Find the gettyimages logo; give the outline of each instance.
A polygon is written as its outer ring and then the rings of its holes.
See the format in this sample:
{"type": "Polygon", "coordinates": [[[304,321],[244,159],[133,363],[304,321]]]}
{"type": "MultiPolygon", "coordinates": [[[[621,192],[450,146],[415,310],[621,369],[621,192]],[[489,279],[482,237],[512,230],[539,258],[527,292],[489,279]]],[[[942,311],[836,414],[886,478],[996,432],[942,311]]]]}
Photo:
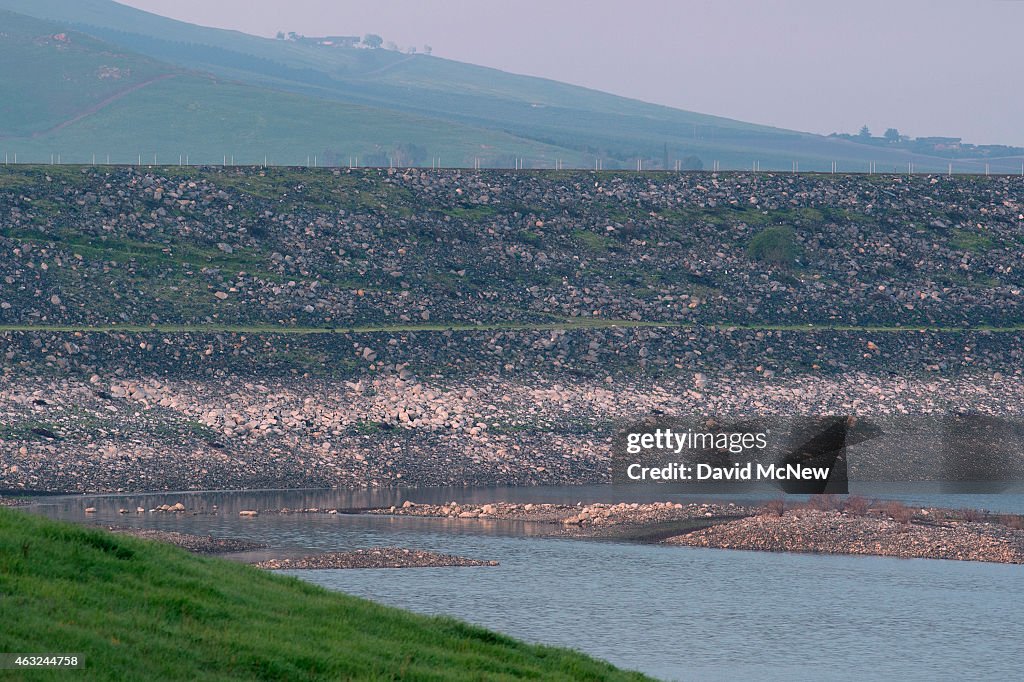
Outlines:
{"type": "Polygon", "coordinates": [[[687,492],[741,492],[777,490],[796,494],[849,493],[849,481],[905,482],[933,481],[949,492],[998,492],[1014,481],[1024,481],[1024,422],[984,415],[959,413],[939,416],[893,415],[867,419],[850,416],[729,418],[650,418],[621,429],[615,440],[613,458],[613,481],[622,484],[666,484],[687,492]]]}
{"type": "Polygon", "coordinates": [[[772,417],[753,419],[652,418],[623,429],[616,440],[613,467],[613,478],[616,483],[652,482],[678,484],[693,489],[731,491],[762,488],[781,489],[789,493],[848,493],[846,451],[850,417],[772,417]]]}

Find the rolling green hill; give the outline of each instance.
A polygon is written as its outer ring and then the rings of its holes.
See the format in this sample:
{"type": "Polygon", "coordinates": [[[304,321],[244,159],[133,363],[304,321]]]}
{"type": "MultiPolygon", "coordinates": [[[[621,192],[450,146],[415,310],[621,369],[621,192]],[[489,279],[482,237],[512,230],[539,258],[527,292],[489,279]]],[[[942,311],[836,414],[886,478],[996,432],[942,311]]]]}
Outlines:
{"type": "Polygon", "coordinates": [[[572,152],[489,129],[478,129],[399,112],[381,111],[362,106],[314,99],[285,92],[263,90],[256,87],[193,74],[183,74],[154,82],[72,124],[35,138],[19,140],[15,149],[21,151],[20,161],[61,153],[64,162],[153,163],[177,163],[183,158],[193,163],[220,164],[226,159],[241,164],[303,165],[314,162],[346,165],[352,155],[364,161],[377,155],[380,166],[399,148],[418,146],[431,156],[445,154],[442,160],[465,163],[484,147],[510,149],[519,154],[537,157],[574,159],[572,152]]]}
{"type": "Polygon", "coordinates": [[[76,679],[103,680],[150,679],[169,680],[358,679],[489,680],[641,680],[645,678],[571,651],[528,644],[450,619],[418,616],[227,561],[192,556],[177,548],[0,509],[0,651],[28,653],[76,653],[84,658],[84,669],[73,673],[76,679]]]}
{"type": "MultiPolygon", "coordinates": [[[[371,165],[386,165],[396,154],[414,165],[430,165],[436,156],[446,165],[472,165],[477,157],[487,166],[512,167],[522,157],[527,167],[553,167],[554,163],[592,168],[599,158],[606,168],[635,168],[639,158],[646,168],[673,168],[677,160],[691,167],[749,168],[757,161],[762,169],[790,170],[796,160],[802,170],[826,170],[835,160],[843,170],[864,171],[873,160],[880,171],[905,170],[912,159],[918,170],[945,171],[947,159],[730,120],[651,104],[539,78],[527,77],[425,55],[408,55],[381,49],[337,49],[264,38],[179,22],[104,0],[0,0],[0,8],[38,18],[18,44],[38,40],[39,36],[73,30],[82,35],[80,45],[137,62],[139,79],[148,69],[216,76],[195,86],[208,92],[194,96],[207,101],[224,93],[224,101],[211,107],[243,113],[241,124],[229,115],[220,126],[209,124],[210,137],[181,138],[149,124],[153,112],[141,90],[117,100],[122,116],[138,120],[142,138],[113,136],[119,144],[112,154],[127,161],[151,151],[170,159],[181,153],[205,154],[205,161],[221,160],[224,154],[251,161],[269,153],[283,163],[303,163],[309,154],[334,152],[344,164],[352,155],[371,165]],[[270,129],[252,125],[243,112],[284,109],[293,122],[305,117],[294,113],[307,106],[318,112],[328,111],[324,103],[345,104],[338,116],[348,124],[363,119],[347,137],[322,121],[299,124],[284,140],[270,129]],[[242,97],[236,89],[213,87],[223,81],[252,86],[242,97]],[[394,126],[387,136],[373,134],[377,124],[394,126]],[[281,105],[280,92],[305,97],[281,105]]],[[[22,88],[48,116],[12,115],[12,123],[0,122],[0,127],[17,135],[3,143],[45,162],[53,152],[65,158],[90,159],[95,150],[81,146],[93,133],[51,134],[45,126],[103,99],[103,91],[83,93],[87,80],[59,81],[65,72],[60,53],[41,61],[12,42],[4,54],[16,77],[59,84],[41,96],[35,87],[22,88]]],[[[993,171],[1019,172],[1021,159],[989,160],[993,171]]],[[[984,171],[984,162],[956,160],[958,171],[984,171]]],[[[81,68],[102,58],[93,53],[81,68]]]]}
{"type": "Polygon", "coordinates": [[[110,98],[155,79],[174,73],[177,69],[144,57],[119,50],[111,50],[108,44],[78,33],[71,39],[60,31],[56,25],[20,15],[0,11],[0,62],[5,65],[0,71],[0,88],[6,94],[0,102],[0,136],[22,136],[42,133],[97,107],[110,98]],[[31,68],[11,68],[15,65],[22,66],[31,65],[31,68]]]}

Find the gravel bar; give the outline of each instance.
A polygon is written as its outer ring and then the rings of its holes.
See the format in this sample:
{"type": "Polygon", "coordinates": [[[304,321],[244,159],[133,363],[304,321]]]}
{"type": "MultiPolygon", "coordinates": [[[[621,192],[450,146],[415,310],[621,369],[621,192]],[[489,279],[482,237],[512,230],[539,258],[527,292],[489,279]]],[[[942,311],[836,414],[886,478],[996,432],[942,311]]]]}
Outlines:
{"type": "Polygon", "coordinates": [[[262,561],[254,564],[258,567],[271,570],[292,569],[332,569],[462,567],[497,566],[498,561],[482,561],[462,557],[419,550],[391,547],[378,547],[347,552],[327,553],[294,559],[274,559],[262,561]]]}

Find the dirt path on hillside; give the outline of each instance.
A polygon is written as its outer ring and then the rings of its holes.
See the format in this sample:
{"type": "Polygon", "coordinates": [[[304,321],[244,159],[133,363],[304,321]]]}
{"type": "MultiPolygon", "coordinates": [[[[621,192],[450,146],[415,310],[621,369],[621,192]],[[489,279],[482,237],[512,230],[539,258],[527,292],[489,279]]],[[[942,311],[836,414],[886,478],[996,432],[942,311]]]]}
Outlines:
{"type": "MultiPolygon", "coordinates": [[[[178,74],[164,74],[131,86],[113,94],[93,105],[83,110],[71,118],[43,131],[36,131],[29,136],[33,139],[58,132],[83,119],[98,112],[104,108],[130,94],[157,82],[176,77],[178,74]]],[[[21,136],[0,136],[1,140],[21,136]]]]}

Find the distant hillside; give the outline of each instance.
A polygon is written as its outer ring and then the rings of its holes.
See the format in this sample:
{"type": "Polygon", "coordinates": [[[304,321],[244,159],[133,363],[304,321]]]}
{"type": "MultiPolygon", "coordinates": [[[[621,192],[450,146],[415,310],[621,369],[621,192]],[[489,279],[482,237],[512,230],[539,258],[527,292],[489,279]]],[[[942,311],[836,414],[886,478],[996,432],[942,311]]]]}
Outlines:
{"type": "MultiPolygon", "coordinates": [[[[140,121],[126,139],[113,131],[97,140],[96,131],[112,121],[77,131],[75,121],[57,133],[0,122],[17,137],[3,143],[45,162],[52,153],[87,161],[104,145],[123,162],[153,152],[167,159],[186,152],[191,160],[222,161],[224,153],[250,164],[268,154],[278,163],[303,163],[311,153],[343,165],[353,156],[370,165],[431,165],[438,156],[444,164],[513,167],[521,157],[527,167],[552,167],[560,160],[565,166],[635,168],[639,158],[646,168],[711,168],[717,160],[722,168],[792,169],[795,161],[802,170],[827,170],[837,161],[840,169],[862,171],[873,161],[879,171],[906,170],[911,160],[918,170],[946,171],[948,159],[901,149],[873,148],[851,141],[755,125],[636,101],[544,79],[527,77],[424,55],[408,55],[381,49],[327,48],[190,25],[103,0],[0,0],[0,7],[50,22],[12,22],[14,39],[3,47],[6,64],[18,65],[14,78],[31,79],[19,89],[49,115],[40,119],[21,113],[23,119],[52,122],[69,113],[73,118],[104,97],[85,80],[64,78],[71,51],[56,52],[39,61],[42,36],[75,31],[83,50],[95,50],[81,68],[114,53],[139,65],[132,73],[141,78],[146,70],[213,75],[196,82],[183,101],[205,103],[223,115],[215,121],[173,133],[155,123],[176,114],[174,107],[155,119],[141,92],[116,100],[114,119],[140,121]],[[334,103],[345,105],[339,126],[307,121],[304,108],[323,113],[334,103]],[[264,111],[293,125],[286,133],[237,113],[264,111]],[[244,96],[223,81],[251,86],[244,96]],[[55,84],[43,95],[38,83],[55,84]],[[282,101],[281,93],[303,96],[282,101]]],[[[989,161],[993,172],[1020,172],[1020,158],[989,161]]],[[[959,158],[955,170],[981,172],[985,162],[959,158]]]]}
{"type": "Polygon", "coordinates": [[[522,156],[574,159],[568,150],[515,137],[506,133],[395,111],[310,97],[246,84],[171,65],[109,45],[77,31],[61,30],[61,25],[0,11],[0,21],[4,27],[0,56],[6,64],[22,63],[23,68],[3,69],[0,82],[5,92],[29,94],[4,101],[0,118],[0,146],[10,159],[18,152],[20,161],[44,161],[60,153],[62,162],[175,162],[182,158],[198,163],[221,163],[226,159],[241,163],[307,164],[314,161],[347,164],[350,157],[373,158],[387,166],[388,159],[414,156],[430,165],[430,157],[447,151],[449,164],[473,158],[481,149],[505,148],[522,156]]]}
{"type": "Polygon", "coordinates": [[[0,136],[6,137],[42,134],[82,114],[90,111],[122,93],[181,70],[148,58],[118,50],[112,52],[109,45],[81,34],[69,34],[60,30],[58,25],[7,12],[0,12],[0,60],[5,65],[0,71],[0,88],[6,93],[0,106],[0,136]]]}

